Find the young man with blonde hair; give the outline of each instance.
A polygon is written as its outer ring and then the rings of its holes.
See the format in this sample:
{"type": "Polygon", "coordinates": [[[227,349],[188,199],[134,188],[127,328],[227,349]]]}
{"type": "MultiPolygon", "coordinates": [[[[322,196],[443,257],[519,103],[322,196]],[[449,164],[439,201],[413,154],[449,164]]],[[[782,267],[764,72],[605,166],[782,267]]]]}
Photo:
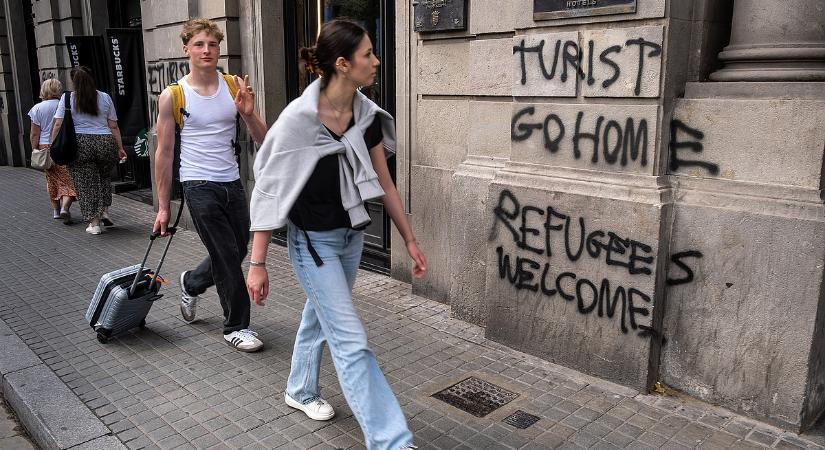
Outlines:
{"type": "Polygon", "coordinates": [[[188,324],[195,320],[198,296],[213,284],[216,288],[224,314],[224,338],[227,344],[241,351],[250,352],[259,350],[264,345],[249,328],[250,316],[250,303],[241,266],[247,252],[250,222],[246,197],[235,158],[234,143],[237,114],[257,144],[261,144],[268,128],[254,107],[254,95],[247,78],[234,77],[237,93],[233,100],[229,84],[217,69],[223,33],[215,23],[206,19],[192,19],[185,24],[180,35],[183,43],[183,51],[189,60],[190,73],[177,81],[185,100],[185,110],[173,112],[173,92],[169,87],[162,92],[158,101],[157,136],[158,142],[155,158],[155,171],[159,208],[153,228],[165,236],[170,217],[170,195],[172,191],[176,132],[180,135],[180,179],[193,224],[209,254],[195,269],[183,272],[180,277],[182,316],[188,324]],[[182,112],[183,126],[176,130],[175,116],[177,112],[182,112]]]}

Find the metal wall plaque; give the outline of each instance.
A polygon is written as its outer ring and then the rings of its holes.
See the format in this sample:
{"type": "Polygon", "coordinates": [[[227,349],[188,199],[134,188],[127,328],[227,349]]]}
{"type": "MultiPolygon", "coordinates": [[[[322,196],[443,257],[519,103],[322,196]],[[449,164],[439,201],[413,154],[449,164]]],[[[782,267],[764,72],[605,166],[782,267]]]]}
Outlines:
{"type": "Polygon", "coordinates": [[[413,2],[414,10],[414,31],[419,32],[454,31],[461,30],[465,30],[467,26],[467,0],[418,0],[413,2]]]}
{"type": "Polygon", "coordinates": [[[637,0],[534,0],[534,20],[541,20],[615,14],[636,13],[636,8],[637,0]]]}

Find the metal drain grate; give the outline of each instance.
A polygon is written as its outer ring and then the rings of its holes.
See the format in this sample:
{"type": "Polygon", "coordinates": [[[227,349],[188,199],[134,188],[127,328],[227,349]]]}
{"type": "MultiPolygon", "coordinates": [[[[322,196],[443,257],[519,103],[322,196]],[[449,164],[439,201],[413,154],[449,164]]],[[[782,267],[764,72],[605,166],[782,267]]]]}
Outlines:
{"type": "Polygon", "coordinates": [[[510,391],[480,379],[474,377],[470,377],[431,396],[458,408],[477,417],[483,417],[518,397],[519,394],[510,391]]]}
{"type": "Polygon", "coordinates": [[[540,417],[527,413],[521,410],[517,410],[515,413],[502,420],[503,422],[513,426],[520,429],[525,429],[529,427],[535,423],[540,420],[540,417]]]}

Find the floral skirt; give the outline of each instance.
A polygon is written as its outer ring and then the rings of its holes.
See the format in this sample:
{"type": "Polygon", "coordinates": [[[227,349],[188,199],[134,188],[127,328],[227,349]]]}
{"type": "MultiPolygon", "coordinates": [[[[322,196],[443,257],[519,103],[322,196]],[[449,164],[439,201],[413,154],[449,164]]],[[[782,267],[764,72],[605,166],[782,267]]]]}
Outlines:
{"type": "MultiPolygon", "coordinates": [[[[64,166],[53,164],[50,168],[44,171],[48,195],[51,200],[58,200],[65,196],[76,198],[76,193],[74,183],[65,165],[64,166]]],[[[41,145],[42,150],[50,147],[49,145],[41,145]]]]}

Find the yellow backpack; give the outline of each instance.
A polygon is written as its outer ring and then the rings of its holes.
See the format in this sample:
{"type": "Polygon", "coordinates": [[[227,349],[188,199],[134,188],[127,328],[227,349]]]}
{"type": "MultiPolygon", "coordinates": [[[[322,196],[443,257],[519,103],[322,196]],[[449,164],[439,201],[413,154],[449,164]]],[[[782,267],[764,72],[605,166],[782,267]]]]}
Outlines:
{"type": "MultiPolygon", "coordinates": [[[[172,95],[172,101],[173,115],[176,125],[176,129],[179,133],[183,126],[183,116],[186,112],[185,107],[185,98],[182,87],[177,82],[173,82],[168,87],[172,95]]],[[[222,76],[229,88],[231,96],[234,99],[237,93],[237,87],[234,80],[234,76],[229,74],[222,74],[222,76]]]]}

